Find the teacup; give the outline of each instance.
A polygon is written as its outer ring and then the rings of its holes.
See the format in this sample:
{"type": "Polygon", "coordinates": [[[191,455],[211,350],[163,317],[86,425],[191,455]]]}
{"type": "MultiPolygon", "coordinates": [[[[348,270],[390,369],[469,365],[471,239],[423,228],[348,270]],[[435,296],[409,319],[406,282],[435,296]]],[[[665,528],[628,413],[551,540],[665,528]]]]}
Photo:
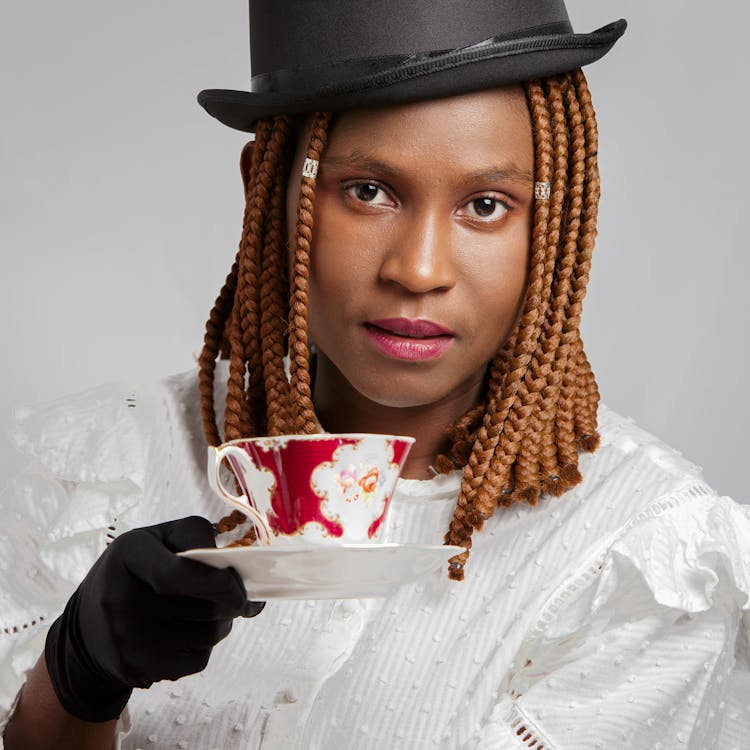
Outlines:
{"type": "Polygon", "coordinates": [[[325,544],[370,543],[379,542],[395,485],[415,438],[374,434],[316,434],[275,436],[234,440],[209,449],[208,477],[213,490],[227,502],[243,511],[254,523],[260,543],[325,544]],[[221,467],[226,459],[236,479],[236,487],[227,486],[228,472],[221,467]]]}

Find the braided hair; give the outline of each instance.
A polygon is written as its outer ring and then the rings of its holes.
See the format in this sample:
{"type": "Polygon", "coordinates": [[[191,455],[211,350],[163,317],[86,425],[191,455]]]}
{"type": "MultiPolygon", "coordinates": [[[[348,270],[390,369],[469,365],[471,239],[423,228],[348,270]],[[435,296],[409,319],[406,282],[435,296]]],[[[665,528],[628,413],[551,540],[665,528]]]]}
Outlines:
{"type": "MultiPolygon", "coordinates": [[[[597,162],[597,126],[588,86],[582,70],[525,83],[535,147],[535,181],[550,184],[549,198],[535,201],[528,284],[522,313],[515,328],[490,365],[481,401],[450,427],[450,450],[435,460],[439,472],[462,470],[461,491],[444,542],[465,547],[467,551],[450,559],[449,577],[462,581],[473,534],[499,507],[521,502],[536,505],[542,492],[558,497],[583,480],[578,468],[578,451],[593,452],[598,447],[597,418],[599,391],[580,337],[580,320],[595,240],[600,185],[597,162]]],[[[316,180],[303,175],[294,232],[287,247],[284,204],[296,136],[293,119],[285,115],[258,121],[250,165],[242,236],[236,259],[210,314],[199,364],[199,383],[204,434],[210,446],[222,442],[214,405],[215,364],[218,357],[229,358],[229,375],[222,439],[317,432],[317,422],[312,397],[307,321],[308,286],[316,180]],[[289,378],[285,373],[283,359],[287,351],[291,360],[289,378]]],[[[332,114],[319,111],[313,115],[306,156],[314,161],[322,158],[332,114]]]]}

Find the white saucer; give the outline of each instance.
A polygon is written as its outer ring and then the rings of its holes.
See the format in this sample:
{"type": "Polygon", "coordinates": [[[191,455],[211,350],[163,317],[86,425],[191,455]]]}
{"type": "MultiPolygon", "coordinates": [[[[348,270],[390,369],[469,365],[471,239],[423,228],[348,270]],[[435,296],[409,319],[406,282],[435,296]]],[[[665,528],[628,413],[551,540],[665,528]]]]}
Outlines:
{"type": "Polygon", "coordinates": [[[242,577],[250,599],[261,600],[276,598],[293,599],[335,599],[381,597],[390,595],[401,585],[412,582],[436,570],[447,563],[449,558],[464,551],[460,546],[380,543],[376,544],[345,544],[338,546],[264,546],[193,549],[178,553],[180,556],[199,561],[217,568],[234,567],[242,577]]]}

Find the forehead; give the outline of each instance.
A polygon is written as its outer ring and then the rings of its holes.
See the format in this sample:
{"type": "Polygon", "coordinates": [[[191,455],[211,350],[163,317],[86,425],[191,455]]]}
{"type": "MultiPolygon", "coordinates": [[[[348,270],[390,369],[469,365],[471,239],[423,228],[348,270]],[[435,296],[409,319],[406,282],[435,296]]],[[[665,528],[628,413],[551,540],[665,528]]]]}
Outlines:
{"type": "Polygon", "coordinates": [[[330,132],[328,145],[323,160],[345,158],[350,153],[386,152],[392,159],[405,158],[445,159],[449,153],[451,161],[467,162],[466,166],[503,155],[516,160],[533,158],[531,122],[525,93],[521,85],[466,94],[459,96],[395,106],[348,111],[337,115],[330,132]]]}

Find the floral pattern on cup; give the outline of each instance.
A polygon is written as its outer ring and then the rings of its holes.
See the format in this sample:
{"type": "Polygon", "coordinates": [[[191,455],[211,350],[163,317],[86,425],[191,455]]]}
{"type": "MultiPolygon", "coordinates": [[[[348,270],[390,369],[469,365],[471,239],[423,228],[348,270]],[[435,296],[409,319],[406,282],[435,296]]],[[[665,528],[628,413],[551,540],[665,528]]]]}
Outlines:
{"type": "Polygon", "coordinates": [[[384,487],[394,486],[399,474],[399,466],[393,462],[393,447],[388,445],[387,453],[383,453],[381,443],[364,438],[355,443],[342,445],[334,452],[332,461],[320,464],[311,475],[311,488],[322,499],[321,510],[327,519],[340,524],[342,517],[346,517],[347,536],[354,539],[371,540],[381,527],[391,495],[384,491],[384,487]]]}

